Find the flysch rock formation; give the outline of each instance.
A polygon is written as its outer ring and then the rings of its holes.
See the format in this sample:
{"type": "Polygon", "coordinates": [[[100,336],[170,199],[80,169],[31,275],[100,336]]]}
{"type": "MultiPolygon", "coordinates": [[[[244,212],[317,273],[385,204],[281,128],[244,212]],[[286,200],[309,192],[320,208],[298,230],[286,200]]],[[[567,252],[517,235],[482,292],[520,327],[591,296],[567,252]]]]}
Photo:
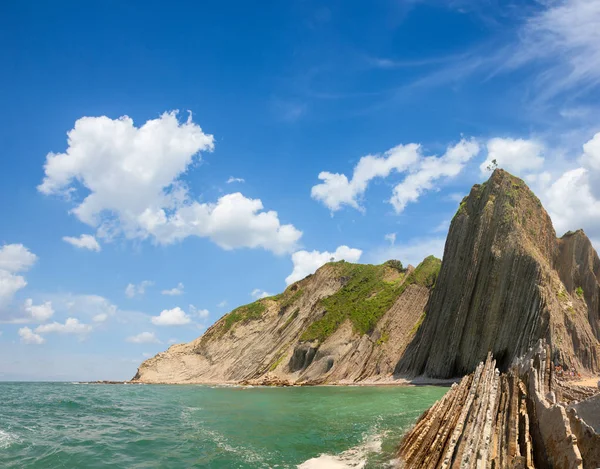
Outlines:
{"type": "Polygon", "coordinates": [[[220,319],[199,338],[189,343],[175,345],[142,363],[132,381],[146,383],[232,383],[277,385],[334,383],[339,384],[390,380],[398,361],[413,338],[424,316],[424,309],[439,271],[440,261],[430,256],[418,266],[404,269],[398,261],[390,261],[379,266],[355,264],[342,261],[328,263],[306,278],[291,285],[281,294],[238,308],[220,319]]]}
{"type": "Polygon", "coordinates": [[[540,341],[536,347],[516,362],[506,373],[500,374],[490,353],[485,362],[481,362],[473,373],[466,376],[439,401],[422,415],[412,430],[405,435],[399,447],[399,459],[403,467],[415,469],[487,468],[592,469],[600,467],[600,435],[593,426],[598,424],[598,395],[584,399],[598,389],[579,390],[579,398],[585,398],[579,403],[568,403],[571,388],[554,377],[551,347],[540,341]]]}
{"type": "Polygon", "coordinates": [[[600,259],[583,231],[568,233],[557,239],[551,220],[538,199],[523,181],[498,168],[486,183],[474,186],[468,196],[464,198],[451,224],[445,247],[442,265],[436,286],[425,308],[425,320],[397,366],[395,373],[443,378],[459,377],[472,372],[491,351],[501,372],[542,338],[550,344],[553,362],[574,373],[597,373],[600,369],[600,259]]]}

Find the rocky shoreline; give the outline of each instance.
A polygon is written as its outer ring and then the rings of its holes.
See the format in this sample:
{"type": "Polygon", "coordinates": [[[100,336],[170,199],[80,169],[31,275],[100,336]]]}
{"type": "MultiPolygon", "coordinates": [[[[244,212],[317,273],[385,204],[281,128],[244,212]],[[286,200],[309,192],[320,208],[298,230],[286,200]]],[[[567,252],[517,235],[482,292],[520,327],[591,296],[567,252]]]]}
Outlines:
{"type": "Polygon", "coordinates": [[[496,367],[497,362],[490,353],[485,362],[480,363],[474,373],[466,376],[439,401],[422,415],[412,430],[405,435],[399,447],[398,456],[406,468],[417,469],[486,468],[594,469],[600,466],[600,395],[598,388],[570,387],[568,383],[559,382],[554,375],[550,347],[541,340],[537,347],[515,363],[508,372],[501,374],[496,367]]]}

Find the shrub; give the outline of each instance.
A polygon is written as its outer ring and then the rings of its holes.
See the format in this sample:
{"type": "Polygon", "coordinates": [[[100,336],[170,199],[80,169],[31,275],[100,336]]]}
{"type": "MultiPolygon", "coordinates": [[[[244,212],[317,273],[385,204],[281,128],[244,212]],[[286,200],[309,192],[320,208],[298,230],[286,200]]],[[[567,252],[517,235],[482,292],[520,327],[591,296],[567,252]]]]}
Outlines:
{"type": "Polygon", "coordinates": [[[583,297],[584,293],[584,291],[580,285],[576,290],[576,294],[581,298],[583,297]]]}

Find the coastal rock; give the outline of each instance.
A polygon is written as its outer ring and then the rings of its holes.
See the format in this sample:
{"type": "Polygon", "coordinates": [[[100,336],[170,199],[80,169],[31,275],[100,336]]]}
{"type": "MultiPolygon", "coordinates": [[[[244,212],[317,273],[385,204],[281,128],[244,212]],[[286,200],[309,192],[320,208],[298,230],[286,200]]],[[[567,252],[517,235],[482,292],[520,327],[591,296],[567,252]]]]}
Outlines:
{"type": "MultiPolygon", "coordinates": [[[[588,469],[600,466],[600,435],[577,413],[576,406],[569,407],[567,403],[555,401],[558,394],[557,381],[553,374],[554,367],[550,359],[551,349],[541,340],[537,347],[526,355],[505,373],[500,374],[490,353],[485,362],[481,362],[473,373],[466,376],[439,401],[422,415],[412,430],[405,435],[399,447],[399,459],[410,469],[493,468],[588,469]]],[[[592,401],[586,407],[595,409],[596,402],[592,401]]]]}
{"type": "Polygon", "coordinates": [[[436,286],[425,309],[426,317],[417,334],[396,367],[396,373],[444,378],[462,376],[473,371],[489,352],[493,353],[499,370],[506,371],[517,357],[522,356],[542,337],[551,345],[553,362],[569,372],[587,373],[600,371],[600,317],[599,313],[600,283],[600,261],[589,240],[582,231],[568,234],[557,240],[551,220],[538,199],[521,180],[498,168],[484,185],[475,185],[462,202],[451,224],[445,247],[442,265],[436,286]]]}
{"type": "Polygon", "coordinates": [[[275,377],[283,383],[295,384],[348,383],[392,380],[395,366],[414,336],[424,317],[423,312],[439,270],[440,261],[430,256],[416,268],[403,269],[398,260],[377,266],[336,262],[328,263],[306,278],[289,286],[283,293],[236,309],[220,319],[199,338],[189,343],[175,345],[142,363],[132,381],[146,383],[261,383],[270,386],[275,377]]]}

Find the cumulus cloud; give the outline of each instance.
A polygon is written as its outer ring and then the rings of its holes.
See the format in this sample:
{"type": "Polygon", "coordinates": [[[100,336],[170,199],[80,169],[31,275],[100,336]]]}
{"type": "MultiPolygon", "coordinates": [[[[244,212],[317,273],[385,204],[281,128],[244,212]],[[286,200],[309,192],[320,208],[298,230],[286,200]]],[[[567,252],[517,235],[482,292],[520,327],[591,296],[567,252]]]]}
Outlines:
{"type": "Polygon", "coordinates": [[[182,295],[184,292],[184,284],[180,282],[177,286],[171,289],[163,290],[162,289],[161,294],[171,296],[175,296],[182,295]]]}
{"type": "Polygon", "coordinates": [[[88,334],[92,330],[92,326],[82,323],[76,318],[68,318],[63,325],[63,323],[55,322],[38,326],[35,330],[35,332],[40,334],[53,333],[65,334],[82,335],[88,334]]]}
{"type": "Polygon", "coordinates": [[[151,318],[151,322],[155,325],[160,326],[172,326],[185,325],[191,323],[191,317],[187,314],[179,307],[174,307],[176,308],[161,311],[160,316],[155,316],[151,318]]]}
{"type": "Polygon", "coordinates": [[[390,245],[394,245],[396,240],[396,233],[390,233],[384,235],[384,239],[390,243],[390,245]]]}
{"type": "Polygon", "coordinates": [[[402,212],[408,203],[417,201],[420,196],[425,192],[434,188],[434,184],[441,178],[455,177],[461,172],[466,164],[475,156],[479,153],[480,149],[479,144],[473,139],[470,140],[462,139],[458,144],[448,147],[445,153],[440,157],[430,156],[421,158],[417,167],[410,172],[402,182],[394,187],[392,196],[390,202],[397,213],[402,212]]]}
{"type": "Polygon", "coordinates": [[[381,155],[368,155],[361,158],[353,171],[353,177],[349,180],[345,174],[322,172],[317,177],[324,182],[314,186],[310,189],[312,198],[321,202],[333,212],[341,209],[344,204],[360,210],[359,200],[365,192],[370,182],[376,178],[386,178],[393,172],[404,172],[412,165],[418,162],[420,158],[420,146],[416,144],[399,145],[387,151],[381,155]]]}
{"type": "Polygon", "coordinates": [[[230,176],[226,182],[227,184],[236,183],[244,183],[246,179],[230,176]]]}
{"type": "Polygon", "coordinates": [[[38,257],[21,244],[5,244],[0,249],[0,307],[5,306],[11,302],[15,293],[26,286],[27,282],[23,276],[18,274],[26,271],[34,265],[38,257]]]}
{"type": "Polygon", "coordinates": [[[493,160],[496,160],[498,166],[514,174],[522,176],[529,172],[539,171],[544,166],[544,146],[541,142],[534,140],[503,138],[492,138],[487,143],[488,156],[480,166],[481,174],[486,174],[493,160]]]}
{"type": "Polygon", "coordinates": [[[82,185],[88,193],[72,211],[79,220],[97,229],[97,236],[108,240],[121,234],[130,239],[150,239],[165,244],[176,242],[190,236],[206,237],[225,249],[261,247],[279,254],[292,251],[302,233],[290,224],[281,224],[276,211],[264,211],[262,201],[248,198],[239,193],[227,194],[214,203],[200,203],[193,199],[181,177],[200,159],[199,152],[214,150],[214,136],[205,133],[190,117],[184,122],[179,122],[176,112],[168,112],[136,128],[131,118],[85,117],[79,119],[68,133],[68,149],[63,153],[48,153],[44,168],[46,176],[37,189],[44,194],[69,194],[71,200],[77,200],[75,187],[82,185]]]}
{"type": "Polygon", "coordinates": [[[416,267],[426,256],[433,255],[441,259],[442,258],[445,242],[445,238],[441,237],[432,237],[430,238],[424,238],[409,240],[408,242],[398,243],[392,246],[383,246],[370,253],[369,258],[375,263],[379,264],[391,259],[398,259],[406,266],[410,264],[416,267]]]}
{"type": "Polygon", "coordinates": [[[145,280],[138,284],[129,283],[125,290],[125,294],[128,298],[132,298],[136,296],[142,296],[145,294],[146,288],[153,285],[154,283],[153,281],[145,280]]]}
{"type": "Polygon", "coordinates": [[[54,312],[51,301],[44,302],[43,304],[38,305],[34,305],[32,299],[27,299],[24,304],[24,310],[27,314],[33,321],[40,322],[45,322],[53,316],[54,312]]]}
{"type": "Polygon", "coordinates": [[[583,145],[583,151],[579,159],[581,166],[564,172],[552,182],[545,185],[542,183],[538,185],[543,188],[541,197],[548,210],[554,225],[559,235],[567,231],[582,228],[594,239],[600,241],[600,131],[583,145]]]}
{"type": "Polygon", "coordinates": [[[257,299],[265,298],[271,296],[272,296],[272,294],[262,290],[258,289],[254,289],[250,294],[252,298],[257,299]]]}
{"type": "Polygon", "coordinates": [[[125,340],[128,342],[138,344],[156,343],[160,343],[160,342],[153,332],[142,332],[136,335],[127,337],[125,340]]]}
{"type": "Polygon", "coordinates": [[[201,319],[207,319],[209,315],[209,311],[206,309],[199,309],[194,306],[194,305],[190,304],[189,307],[190,315],[197,317],[201,319]]]}
{"type": "Polygon", "coordinates": [[[408,203],[416,201],[422,193],[434,188],[434,183],[443,178],[454,177],[460,173],[468,161],[479,153],[479,144],[473,139],[468,140],[462,139],[458,144],[448,147],[444,155],[440,157],[432,156],[424,156],[420,145],[412,143],[405,145],[400,145],[389,150],[382,155],[368,155],[361,158],[354,169],[352,179],[343,174],[325,172],[321,172],[318,177],[323,183],[313,186],[311,193],[312,198],[321,202],[333,212],[337,211],[345,205],[364,211],[359,202],[371,181],[377,178],[386,178],[393,173],[407,173],[405,179],[399,184],[395,186],[390,202],[398,213],[404,210],[408,203]]]}
{"type": "Polygon", "coordinates": [[[21,339],[21,342],[28,344],[37,344],[35,345],[43,344],[46,340],[40,335],[35,333],[28,327],[23,327],[18,330],[18,333],[21,339]]]}
{"type": "Polygon", "coordinates": [[[93,235],[83,234],[79,237],[75,237],[65,236],[61,239],[66,242],[76,247],[81,249],[85,249],[98,252],[101,250],[101,246],[93,235]]]}
{"type": "Polygon", "coordinates": [[[350,262],[358,262],[362,254],[362,250],[353,248],[344,245],[339,247],[333,252],[324,251],[320,252],[315,250],[311,252],[303,250],[295,252],[292,256],[293,267],[293,271],[285,280],[288,285],[304,278],[308,275],[314,273],[319,267],[332,260],[337,261],[344,260],[350,262]]]}

